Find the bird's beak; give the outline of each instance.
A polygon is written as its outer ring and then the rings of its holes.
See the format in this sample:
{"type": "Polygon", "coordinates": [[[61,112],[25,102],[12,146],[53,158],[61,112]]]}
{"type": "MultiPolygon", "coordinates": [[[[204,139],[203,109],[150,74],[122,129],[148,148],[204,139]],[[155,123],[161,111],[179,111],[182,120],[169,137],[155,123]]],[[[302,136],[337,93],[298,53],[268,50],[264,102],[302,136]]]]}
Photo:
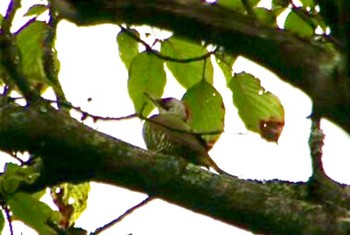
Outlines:
{"type": "Polygon", "coordinates": [[[164,103],[162,99],[156,97],[156,96],[149,94],[145,92],[144,91],[144,95],[157,107],[161,108],[165,108],[165,107],[164,103]]]}

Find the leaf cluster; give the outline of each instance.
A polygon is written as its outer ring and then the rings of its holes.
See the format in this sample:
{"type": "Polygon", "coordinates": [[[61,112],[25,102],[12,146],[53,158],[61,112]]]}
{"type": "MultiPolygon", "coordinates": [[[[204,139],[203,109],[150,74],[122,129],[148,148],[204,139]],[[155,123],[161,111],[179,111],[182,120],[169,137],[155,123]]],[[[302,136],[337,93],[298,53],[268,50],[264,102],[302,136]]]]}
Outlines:
{"type": "Polygon", "coordinates": [[[146,116],[153,110],[153,104],[144,94],[150,94],[161,98],[169,75],[165,72],[167,67],[171,74],[186,91],[182,99],[189,108],[191,116],[190,124],[194,132],[201,134],[210,147],[214,144],[224,130],[225,108],[221,95],[214,86],[214,77],[213,62],[217,64],[226,78],[227,86],[232,92],[233,102],[248,130],[256,132],[269,141],[277,141],[284,125],[284,110],[278,98],[269,92],[265,92],[263,87],[261,87],[259,79],[245,73],[235,75],[231,69],[237,56],[228,54],[219,49],[209,50],[210,46],[197,43],[182,39],[174,35],[164,40],[155,41],[160,45],[160,51],[153,48],[140,39],[140,34],[135,28],[131,29],[123,28],[117,37],[120,56],[129,72],[128,88],[129,94],[134,104],[136,112],[146,116]],[[139,52],[139,44],[146,45],[146,50],[139,52]]]}

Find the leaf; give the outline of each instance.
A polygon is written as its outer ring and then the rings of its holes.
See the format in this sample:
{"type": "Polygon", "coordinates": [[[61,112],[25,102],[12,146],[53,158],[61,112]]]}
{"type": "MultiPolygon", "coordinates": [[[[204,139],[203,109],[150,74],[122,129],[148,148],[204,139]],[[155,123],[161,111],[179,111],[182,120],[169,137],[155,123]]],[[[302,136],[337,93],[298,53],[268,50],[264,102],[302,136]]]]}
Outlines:
{"type": "Polygon", "coordinates": [[[58,186],[53,187],[51,194],[54,202],[57,206],[62,216],[61,217],[60,225],[66,228],[71,227],[80,216],[86,208],[87,206],[88,195],[90,190],[90,185],[87,181],[87,183],[76,184],[72,184],[64,183],[58,186]]]}
{"type": "Polygon", "coordinates": [[[6,202],[9,206],[13,214],[14,218],[23,222],[34,229],[40,234],[52,235],[56,235],[58,233],[47,224],[58,224],[59,220],[59,216],[58,212],[53,211],[49,206],[44,203],[33,197],[29,194],[21,192],[17,192],[8,198],[6,202]]]}
{"type": "Polygon", "coordinates": [[[43,45],[44,33],[47,28],[47,24],[41,21],[34,21],[22,28],[17,34],[17,44],[22,56],[22,70],[24,74],[34,86],[38,83],[42,83],[44,85],[48,85],[50,83],[46,77],[42,60],[44,51],[43,45]]]}
{"type": "Polygon", "coordinates": [[[150,52],[143,52],[134,57],[130,65],[129,72],[128,89],[129,95],[134,104],[136,112],[139,113],[142,111],[142,115],[146,116],[153,110],[153,105],[149,99],[144,95],[145,92],[160,98],[163,93],[164,87],[166,83],[166,75],[164,69],[163,61],[158,58],[150,52]]]}
{"type": "Polygon", "coordinates": [[[247,73],[241,73],[235,75],[229,84],[229,88],[233,91],[233,101],[238,110],[239,115],[245,124],[246,128],[251,131],[259,133],[261,137],[269,141],[277,142],[284,125],[284,110],[282,105],[277,97],[271,93],[266,91],[260,84],[260,80],[247,73]]]}
{"type": "Polygon", "coordinates": [[[0,182],[1,194],[5,197],[10,194],[14,193],[18,188],[21,183],[33,184],[39,175],[40,174],[33,169],[34,168],[26,167],[22,167],[18,165],[11,163],[7,163],[5,166],[5,171],[2,176],[1,175],[0,182]]]}
{"type": "Polygon", "coordinates": [[[302,4],[304,8],[309,7],[310,8],[314,8],[316,5],[314,1],[315,0],[300,0],[300,1],[302,4]]]}
{"type": "Polygon", "coordinates": [[[275,15],[272,11],[265,8],[262,8],[258,7],[253,9],[255,10],[254,11],[256,16],[259,21],[265,24],[273,26],[276,26],[276,19],[275,15]]]}
{"type": "Polygon", "coordinates": [[[43,13],[47,10],[48,10],[48,7],[46,5],[42,4],[38,4],[31,6],[28,10],[26,14],[23,16],[37,16],[43,13]]]}
{"type": "Polygon", "coordinates": [[[30,21],[16,33],[18,47],[21,53],[22,70],[30,85],[36,90],[42,93],[49,86],[51,86],[59,97],[64,97],[64,93],[58,78],[58,74],[60,67],[60,63],[57,56],[57,52],[54,47],[52,48],[46,48],[45,37],[49,30],[53,30],[45,22],[39,21],[30,21]],[[46,74],[44,65],[46,66],[47,72],[51,74],[46,74]]]}
{"type": "MultiPolygon", "coordinates": [[[[205,79],[210,83],[212,83],[213,75],[213,67],[209,56],[207,59],[199,60],[191,62],[182,63],[178,62],[166,61],[166,65],[180,84],[185,88],[189,88],[203,79],[203,70],[205,65],[205,79]]],[[[174,36],[162,42],[161,47],[161,53],[166,56],[176,59],[185,59],[196,58],[207,54],[208,52],[206,48],[198,44],[176,38],[174,36]]]]}
{"type": "Polygon", "coordinates": [[[290,2],[290,0],[272,0],[272,8],[277,7],[281,7],[283,8],[288,7],[288,6],[290,2]]]}
{"type": "Polygon", "coordinates": [[[0,234],[3,230],[5,225],[5,221],[4,214],[0,212],[0,234]]]}
{"type": "Polygon", "coordinates": [[[217,63],[218,64],[226,79],[226,83],[228,84],[232,78],[232,68],[235,61],[237,57],[237,55],[234,55],[228,54],[224,51],[223,50],[215,53],[215,55],[217,63]]]}
{"type": "Polygon", "coordinates": [[[139,34],[137,30],[133,29],[128,29],[127,28],[128,32],[125,30],[120,31],[117,36],[117,41],[118,45],[119,55],[121,59],[125,65],[128,70],[132,60],[138,53],[138,44],[136,40],[131,36],[128,34],[132,33],[137,37],[139,37],[139,34]]]}
{"type": "Polygon", "coordinates": [[[253,7],[257,5],[260,1],[261,0],[248,0],[249,3],[251,7],[253,7]]]}
{"type": "MultiPolygon", "coordinates": [[[[241,11],[239,12],[245,11],[245,9],[242,3],[242,0],[218,0],[217,3],[219,5],[223,7],[228,8],[235,11],[241,11]]],[[[246,0],[251,7],[253,7],[257,5],[260,1],[261,0],[246,0]]]]}
{"type": "Polygon", "coordinates": [[[284,26],[285,29],[297,34],[300,36],[305,37],[310,37],[314,35],[314,31],[313,27],[312,27],[299,16],[298,15],[298,14],[293,11],[291,11],[288,15],[285,21],[284,26]]]}
{"type": "Polygon", "coordinates": [[[182,99],[189,108],[190,112],[191,118],[190,124],[193,130],[198,133],[211,132],[215,132],[215,134],[202,136],[206,141],[208,143],[208,147],[211,148],[220,136],[224,128],[224,122],[225,110],[222,98],[219,92],[210,84],[207,81],[203,80],[192,87],[187,91],[182,99]]]}
{"type": "Polygon", "coordinates": [[[244,9],[243,4],[242,6],[241,0],[218,0],[217,3],[219,5],[223,7],[228,8],[232,10],[239,11],[243,11],[244,9]]]}

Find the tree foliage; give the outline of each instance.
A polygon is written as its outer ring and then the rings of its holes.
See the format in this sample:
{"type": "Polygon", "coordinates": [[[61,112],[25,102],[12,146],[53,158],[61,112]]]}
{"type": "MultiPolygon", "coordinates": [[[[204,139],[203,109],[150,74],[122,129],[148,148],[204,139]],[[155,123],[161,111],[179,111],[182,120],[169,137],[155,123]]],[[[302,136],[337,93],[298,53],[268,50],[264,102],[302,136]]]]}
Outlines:
{"type": "MultiPolygon", "coordinates": [[[[349,187],[335,182],[325,174],[322,164],[323,135],[319,125],[320,118],[328,118],[350,134],[350,77],[349,73],[350,3],[346,0],[333,1],[321,0],[303,0],[300,6],[289,0],[272,0],[270,9],[260,7],[257,0],[219,0],[215,2],[168,0],[115,0],[109,1],[51,0],[48,4],[33,5],[26,14],[31,17],[16,33],[10,29],[16,13],[20,6],[20,0],[11,0],[5,15],[0,17],[0,81],[4,88],[0,100],[0,149],[16,157],[16,153],[26,151],[31,156],[27,162],[17,158],[19,165],[8,164],[0,179],[0,197],[4,213],[24,222],[42,234],[75,234],[74,222],[85,208],[89,187],[88,182],[94,181],[108,183],[148,194],[150,199],[159,198],[254,232],[266,234],[349,234],[350,228],[348,213],[350,202],[349,187]],[[186,89],[183,100],[191,110],[191,126],[195,134],[203,136],[209,147],[216,142],[224,128],[225,107],[221,95],[213,85],[216,78],[213,72],[213,64],[218,65],[224,75],[228,89],[232,92],[232,103],[226,105],[235,105],[241,118],[248,130],[258,133],[264,140],[277,142],[284,125],[284,110],[278,98],[261,86],[259,79],[247,73],[233,74],[232,67],[237,56],[242,55],[270,69],[287,82],[305,91],[313,100],[312,127],[309,144],[310,145],[313,173],[307,182],[290,183],[276,180],[265,182],[244,180],[223,175],[217,175],[189,164],[185,160],[145,151],[86,126],[69,115],[69,111],[73,109],[82,113],[82,120],[89,116],[98,121],[107,119],[84,112],[70,103],[65,96],[58,78],[59,64],[55,49],[55,35],[60,19],[67,19],[79,25],[94,25],[108,22],[118,25],[121,30],[116,36],[120,56],[129,73],[128,91],[135,108],[134,117],[145,119],[154,108],[145,93],[161,97],[168,78],[166,72],[166,67],[179,84],[186,89]],[[137,25],[146,25],[171,31],[171,35],[166,38],[158,38],[152,42],[147,42],[147,33],[142,32],[137,25]],[[46,188],[49,188],[59,211],[53,210],[39,200],[46,188]],[[45,100],[41,95],[49,86],[54,90],[56,97],[54,101],[45,100]],[[13,92],[21,95],[27,105],[17,105],[13,92]],[[277,22],[279,15],[288,12],[282,29],[277,22]],[[47,21],[39,20],[38,16],[48,14],[47,21]]],[[[0,216],[0,226],[4,225],[4,216],[0,216]]]]}

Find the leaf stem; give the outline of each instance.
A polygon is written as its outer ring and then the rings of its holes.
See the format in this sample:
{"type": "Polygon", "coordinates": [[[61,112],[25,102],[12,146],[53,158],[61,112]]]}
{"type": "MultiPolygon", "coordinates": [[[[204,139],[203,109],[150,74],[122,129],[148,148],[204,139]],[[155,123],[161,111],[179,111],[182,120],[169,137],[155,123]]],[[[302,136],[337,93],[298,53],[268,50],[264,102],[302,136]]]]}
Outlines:
{"type": "Polygon", "coordinates": [[[153,197],[149,196],[148,197],[139,203],[134,206],[130,208],[117,218],[108,223],[101,227],[97,229],[92,233],[89,235],[95,235],[99,234],[104,231],[111,227],[117,223],[121,221],[127,216],[134,212],[137,209],[145,205],[150,202],[150,201],[154,199],[153,197]]]}
{"type": "Polygon", "coordinates": [[[131,37],[138,42],[145,46],[146,50],[147,51],[153,54],[159,58],[163,60],[168,61],[180,63],[187,63],[204,60],[208,58],[213,54],[216,52],[217,48],[214,49],[214,50],[199,56],[195,57],[188,58],[182,59],[171,57],[161,54],[159,51],[152,49],[152,47],[145,42],[129,30],[121,25],[118,26],[124,31],[131,37]]]}

